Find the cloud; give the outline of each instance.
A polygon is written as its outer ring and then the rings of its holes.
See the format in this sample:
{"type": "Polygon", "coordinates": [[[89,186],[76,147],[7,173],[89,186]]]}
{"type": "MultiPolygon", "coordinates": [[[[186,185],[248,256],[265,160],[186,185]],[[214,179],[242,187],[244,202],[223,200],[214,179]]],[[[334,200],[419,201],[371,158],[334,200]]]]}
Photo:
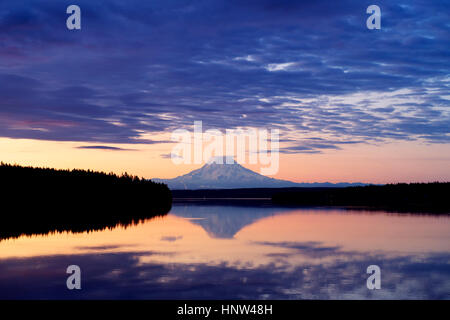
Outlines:
{"type": "Polygon", "coordinates": [[[288,146],[285,152],[319,152],[326,149],[339,149],[341,145],[335,141],[362,141],[368,143],[396,140],[417,140],[432,143],[448,143],[450,139],[450,101],[448,97],[450,66],[448,51],[448,16],[449,4],[445,1],[379,1],[382,12],[382,30],[372,31],[365,28],[366,4],[348,0],[341,1],[335,6],[323,0],[313,2],[284,0],[191,2],[181,0],[173,3],[111,0],[108,5],[81,0],[77,4],[82,8],[82,31],[68,31],[65,27],[67,1],[6,0],[0,5],[0,137],[100,143],[153,143],[141,136],[192,126],[194,120],[202,120],[205,126],[221,129],[240,127],[275,127],[282,130],[283,138],[289,137],[299,143],[288,146]],[[302,143],[304,137],[321,137],[330,141],[315,145],[302,143]]]}
{"type": "Polygon", "coordinates": [[[161,241],[176,242],[174,241],[180,240],[184,237],[182,236],[163,236],[162,238],[161,236],[161,241]]]}
{"type": "MultiPolygon", "coordinates": [[[[1,259],[0,264],[0,299],[119,299],[245,299],[249,300],[272,299],[448,299],[449,255],[445,253],[391,257],[390,255],[362,253],[352,253],[335,256],[336,252],[331,248],[311,254],[316,261],[292,265],[286,262],[283,256],[272,256],[273,263],[241,266],[224,263],[156,263],[151,258],[157,255],[174,255],[167,252],[112,252],[104,251],[71,255],[62,255],[1,259]],[[61,284],[61,278],[66,279],[65,269],[75,261],[84,271],[82,281],[84,286],[82,290],[71,291],[61,284]],[[367,279],[366,268],[372,264],[380,265],[381,270],[389,270],[382,275],[382,290],[368,290],[365,285],[367,279]]],[[[299,251],[309,250],[308,245],[301,244],[299,251]]]]}
{"type": "Polygon", "coordinates": [[[118,151],[136,151],[136,149],[126,149],[117,147],[105,146],[98,145],[96,146],[80,146],[76,148],[79,149],[88,149],[101,150],[118,151]]]}
{"type": "Polygon", "coordinates": [[[257,242],[257,244],[269,246],[273,246],[278,247],[289,249],[293,249],[296,253],[289,253],[290,255],[295,254],[300,254],[312,258],[323,258],[332,256],[347,255],[354,256],[356,253],[343,252],[341,247],[337,246],[328,247],[318,242],[270,242],[257,242]]]}
{"type": "Polygon", "coordinates": [[[160,157],[164,159],[183,159],[183,157],[178,155],[179,154],[172,153],[174,154],[170,153],[166,153],[168,154],[161,154],[160,157]]]}
{"type": "Polygon", "coordinates": [[[285,63],[272,63],[267,65],[266,68],[267,70],[271,72],[280,71],[289,71],[292,67],[296,66],[296,63],[294,62],[289,62],[285,63]]]}

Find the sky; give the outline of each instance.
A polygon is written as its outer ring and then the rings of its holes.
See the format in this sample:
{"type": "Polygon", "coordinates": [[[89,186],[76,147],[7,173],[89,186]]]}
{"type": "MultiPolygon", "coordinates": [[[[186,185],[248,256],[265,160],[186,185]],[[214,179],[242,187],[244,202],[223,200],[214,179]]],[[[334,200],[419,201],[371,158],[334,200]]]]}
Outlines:
{"type": "MultiPolygon", "coordinates": [[[[300,182],[373,182],[450,181],[450,2],[442,0],[357,1],[220,0],[188,1],[179,0],[167,1],[107,0],[103,1],[5,0],[0,3],[0,161],[60,168],[80,168],[131,173],[146,177],[171,178],[197,168],[199,164],[173,164],[169,156],[174,144],[169,138],[176,129],[192,129],[194,121],[202,121],[205,129],[259,128],[280,130],[280,167],[274,177],[300,182]],[[373,3],[381,7],[381,30],[368,30],[366,8],[373,3]],[[81,8],[81,30],[68,30],[66,8],[74,3],[81,8]]],[[[258,165],[242,164],[254,170],[258,165]]]]}

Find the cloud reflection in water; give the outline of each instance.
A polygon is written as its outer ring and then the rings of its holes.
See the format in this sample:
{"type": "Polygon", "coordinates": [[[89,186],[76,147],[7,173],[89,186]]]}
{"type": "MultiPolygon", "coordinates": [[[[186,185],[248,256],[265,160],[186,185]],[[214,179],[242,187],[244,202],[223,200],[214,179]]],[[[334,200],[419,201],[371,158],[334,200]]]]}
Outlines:
{"type": "Polygon", "coordinates": [[[450,250],[436,245],[448,239],[449,218],[394,216],[381,213],[366,215],[361,213],[337,212],[322,210],[299,210],[274,214],[274,208],[260,209],[260,216],[245,227],[241,221],[248,221],[237,213],[250,216],[251,209],[234,206],[235,214],[230,214],[230,207],[221,211],[220,207],[206,207],[200,211],[196,206],[174,207],[173,215],[124,230],[103,231],[69,239],[76,252],[57,251],[54,243],[69,235],[53,235],[46,239],[38,237],[31,242],[0,243],[0,298],[5,299],[296,299],[450,299],[450,250]],[[377,245],[378,238],[369,246],[359,247],[365,238],[375,235],[363,229],[368,220],[372,230],[377,230],[377,221],[385,226],[388,220],[392,229],[386,228],[381,240],[388,241],[390,250],[377,245]],[[70,291],[65,288],[66,269],[69,264],[78,264],[82,270],[82,291],[70,291]],[[230,225],[242,225],[238,230],[231,228],[233,236],[222,238],[209,236],[211,229],[206,231],[200,227],[211,225],[207,218],[212,218],[215,224],[225,220],[230,225]],[[382,289],[371,291],[366,288],[366,267],[372,264],[380,265],[382,272],[382,289]],[[32,253],[20,257],[6,254],[8,246],[28,246],[39,241],[43,244],[54,246],[54,255],[37,247],[32,253]],[[331,243],[338,227],[334,221],[355,221],[362,230],[364,237],[350,229],[341,231],[350,236],[346,239],[341,235],[331,243]],[[422,243],[423,248],[404,247],[404,243],[396,238],[419,224],[422,228],[410,235],[422,243]],[[185,217],[204,218],[191,220],[179,218],[181,211],[185,217]],[[293,229],[283,226],[284,219],[293,229]],[[433,230],[434,238],[428,235],[433,230]],[[272,233],[264,231],[270,227],[272,233]]]}

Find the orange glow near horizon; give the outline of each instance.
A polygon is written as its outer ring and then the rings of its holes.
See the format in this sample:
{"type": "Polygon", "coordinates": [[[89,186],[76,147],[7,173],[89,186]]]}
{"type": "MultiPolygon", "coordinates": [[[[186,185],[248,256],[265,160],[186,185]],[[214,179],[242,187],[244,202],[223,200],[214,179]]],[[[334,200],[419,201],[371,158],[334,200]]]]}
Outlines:
{"type": "MultiPolygon", "coordinates": [[[[280,154],[280,163],[279,172],[271,177],[298,182],[355,182],[378,183],[415,182],[450,181],[450,144],[427,145],[416,142],[397,142],[380,145],[359,144],[346,146],[339,150],[328,150],[318,154],[280,154]]],[[[0,160],[6,163],[62,169],[89,169],[120,174],[125,172],[147,178],[173,178],[187,173],[202,166],[198,164],[186,165],[176,165],[172,163],[171,159],[162,157],[170,152],[174,144],[156,144],[110,145],[124,150],[119,151],[90,149],[79,149],[80,146],[95,146],[95,143],[42,141],[36,140],[0,138],[0,160]]],[[[242,164],[247,168],[259,172],[259,166],[242,164]]]]}

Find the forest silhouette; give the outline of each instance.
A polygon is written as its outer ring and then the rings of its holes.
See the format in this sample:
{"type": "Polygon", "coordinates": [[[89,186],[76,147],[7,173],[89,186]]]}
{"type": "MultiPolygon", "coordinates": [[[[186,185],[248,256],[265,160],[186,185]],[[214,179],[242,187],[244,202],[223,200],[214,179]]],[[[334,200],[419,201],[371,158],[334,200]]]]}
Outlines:
{"type": "Polygon", "coordinates": [[[1,201],[0,228],[0,239],[35,234],[42,234],[65,231],[80,232],[105,229],[119,225],[126,226],[150,218],[167,214],[170,210],[172,205],[172,197],[171,192],[165,184],[152,182],[126,173],[120,176],[113,173],[96,172],[91,170],[61,170],[10,165],[2,162],[0,166],[1,201]]]}
{"type": "Polygon", "coordinates": [[[273,203],[281,205],[308,206],[355,206],[401,212],[442,213],[450,213],[450,203],[449,199],[450,191],[450,182],[435,182],[433,183],[405,183],[381,185],[375,185],[340,188],[299,188],[294,190],[284,191],[280,190],[279,192],[273,194],[272,199],[273,203]]]}

